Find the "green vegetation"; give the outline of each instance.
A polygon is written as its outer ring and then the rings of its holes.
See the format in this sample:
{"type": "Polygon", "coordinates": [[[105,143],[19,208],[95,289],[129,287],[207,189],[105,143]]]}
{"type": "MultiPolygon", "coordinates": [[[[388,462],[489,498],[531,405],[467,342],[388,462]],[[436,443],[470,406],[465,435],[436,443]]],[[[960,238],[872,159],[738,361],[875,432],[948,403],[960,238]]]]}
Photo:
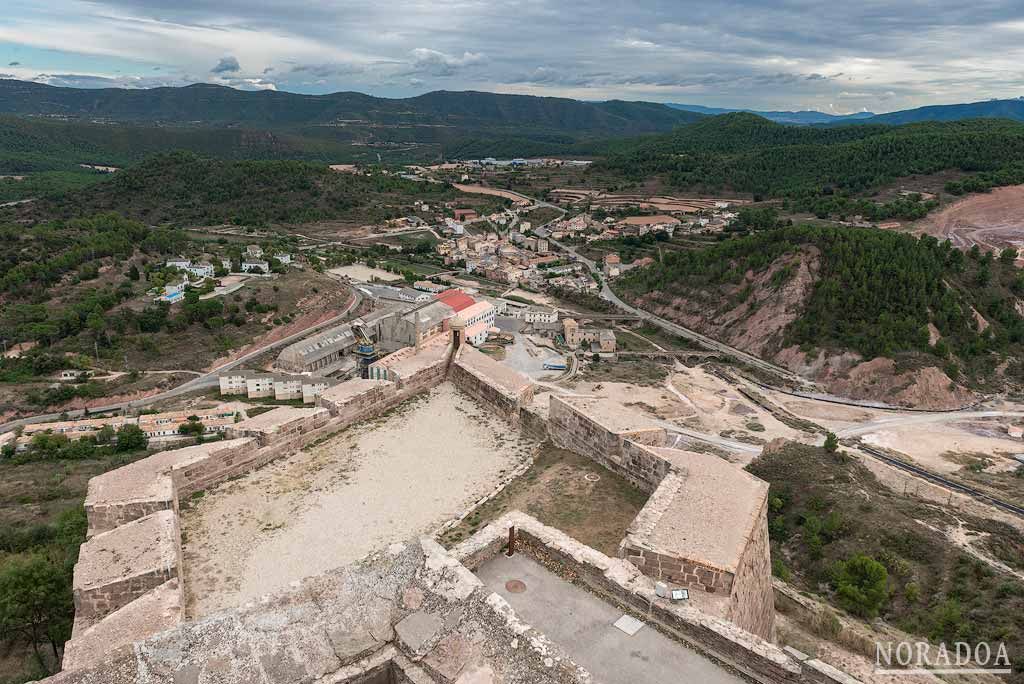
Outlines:
{"type": "Polygon", "coordinates": [[[31,649],[34,666],[27,674],[44,676],[56,672],[63,644],[70,638],[74,613],[71,578],[79,547],[85,538],[86,522],[83,508],[64,512],[53,525],[38,527],[32,530],[32,535],[20,537],[12,530],[0,542],[0,641],[8,647],[26,646],[31,649]]]}
{"type": "MultiPolygon", "coordinates": [[[[749,288],[748,272],[760,275],[784,259],[820,260],[812,290],[797,319],[786,328],[784,338],[776,342],[781,346],[800,345],[806,348],[851,349],[868,358],[912,351],[932,354],[935,363],[944,364],[955,378],[960,366],[971,375],[991,373],[998,357],[1018,358],[1024,338],[1024,320],[1013,307],[1017,294],[1024,292],[1024,279],[1009,261],[975,251],[966,254],[929,236],[917,237],[872,229],[786,226],[719,243],[703,250],[666,252],[661,261],[647,268],[629,271],[615,285],[629,299],[644,295],[669,305],[675,298],[696,297],[715,300],[724,311],[740,304],[749,288]],[[972,307],[993,324],[983,332],[979,331],[972,307]],[[942,335],[935,345],[929,344],[929,323],[942,335]]],[[[1011,375],[1020,376],[1019,364],[1012,366],[1011,375]]]]}
{"type": "Polygon", "coordinates": [[[185,124],[242,125],[281,128],[333,123],[340,120],[367,123],[367,128],[386,129],[419,127],[418,139],[435,134],[440,124],[453,125],[468,131],[526,130],[599,133],[669,130],[674,126],[701,117],[695,113],[675,110],[658,103],[613,101],[587,102],[572,99],[489,93],[437,91],[405,99],[380,98],[353,92],[341,92],[315,96],[282,92],[253,92],[209,84],[155,90],[135,89],[88,89],[58,88],[35,83],[10,80],[0,82],[0,112],[19,115],[56,114],[123,121],[146,121],[185,124]]]}
{"type": "MultiPolygon", "coordinates": [[[[887,489],[852,457],[810,446],[791,443],[763,454],[746,469],[770,483],[768,515],[774,574],[801,590],[819,594],[855,616],[866,618],[880,617],[902,630],[934,641],[1005,642],[1011,657],[1024,645],[1024,584],[1012,575],[1001,572],[964,551],[945,536],[943,529],[965,525],[980,552],[992,555],[997,544],[1004,549],[999,559],[1019,571],[1024,565],[1024,536],[1008,525],[963,515],[959,510],[955,515],[887,489]]],[[[1015,656],[1013,682],[1023,682],[1020,656],[1015,656]]]]}
{"type": "Polygon", "coordinates": [[[394,176],[375,173],[369,176],[334,172],[326,167],[297,161],[229,161],[209,159],[185,152],[156,155],[136,166],[114,174],[107,180],[81,191],[55,194],[23,207],[23,214],[35,219],[70,218],[112,210],[149,224],[161,223],[212,225],[227,223],[250,225],[310,222],[354,216],[359,209],[360,217],[369,220],[383,220],[401,215],[401,211],[381,206],[388,196],[429,198],[432,203],[456,194],[450,187],[429,183],[417,183],[394,176]]]}
{"type": "Polygon", "coordinates": [[[949,169],[990,174],[987,183],[1013,182],[1017,175],[1003,169],[1018,168],[1024,150],[1024,124],[996,119],[965,120],[947,123],[923,123],[894,127],[882,125],[857,125],[822,127],[793,127],[774,123],[751,114],[739,113],[710,118],[680,128],[670,134],[608,144],[609,156],[595,167],[615,171],[636,183],[657,174],[677,188],[726,189],[788,199],[792,210],[810,211],[822,216],[861,214],[876,220],[893,217],[919,218],[932,206],[909,197],[882,205],[856,199],[904,176],[935,173],[949,169]]]}
{"type": "Polygon", "coordinates": [[[58,461],[103,458],[118,454],[138,452],[144,451],[148,445],[148,438],[141,428],[133,424],[126,424],[115,430],[107,425],[98,431],[96,435],[86,436],[73,440],[62,434],[56,434],[48,431],[35,434],[24,451],[16,452],[10,451],[3,455],[13,463],[27,463],[41,460],[58,461]]]}

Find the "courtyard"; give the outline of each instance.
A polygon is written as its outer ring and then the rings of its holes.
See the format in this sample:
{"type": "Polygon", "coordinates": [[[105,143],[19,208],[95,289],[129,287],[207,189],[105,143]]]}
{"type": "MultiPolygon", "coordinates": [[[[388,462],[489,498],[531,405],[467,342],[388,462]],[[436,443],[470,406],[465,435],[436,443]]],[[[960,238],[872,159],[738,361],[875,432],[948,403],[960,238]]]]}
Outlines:
{"type": "Polygon", "coordinates": [[[192,499],[181,513],[187,613],[192,618],[249,601],[287,586],[296,580],[347,564],[370,552],[417,535],[430,534],[446,521],[456,518],[502,483],[520,465],[534,457],[538,445],[449,384],[443,384],[374,420],[367,421],[239,478],[224,483],[192,499]]]}

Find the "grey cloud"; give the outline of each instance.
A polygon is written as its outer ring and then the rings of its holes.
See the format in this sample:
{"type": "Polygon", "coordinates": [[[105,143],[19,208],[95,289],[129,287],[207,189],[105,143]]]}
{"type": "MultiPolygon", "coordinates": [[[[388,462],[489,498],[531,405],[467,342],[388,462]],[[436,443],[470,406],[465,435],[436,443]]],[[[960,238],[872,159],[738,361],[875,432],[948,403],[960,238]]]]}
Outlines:
{"type": "MultiPolygon", "coordinates": [[[[266,63],[276,64],[275,84],[309,92],[352,89],[401,96],[430,87],[507,90],[598,99],[614,97],[771,109],[885,102],[887,109],[943,101],[1017,95],[1024,81],[1018,65],[1024,60],[1020,29],[1006,23],[1021,20],[1019,0],[917,0],[911,3],[866,0],[822,6],[819,0],[637,0],[631,3],[594,0],[585,13],[568,0],[537,0],[527,3],[461,3],[457,12],[418,0],[367,3],[356,0],[323,0],[296,10],[292,0],[90,0],[106,20],[173,25],[175,37],[193,31],[215,32],[226,56],[211,72],[218,82],[244,82],[250,87],[270,87],[266,63]],[[236,56],[265,80],[246,79],[236,56]]],[[[167,71],[205,74],[218,52],[198,58],[177,48],[165,48],[158,59],[167,71]],[[164,55],[182,52],[179,63],[164,55]]],[[[51,0],[71,16],[79,4],[70,0],[51,0]]]]}
{"type": "Polygon", "coordinates": [[[487,59],[484,54],[465,51],[461,56],[447,54],[437,50],[426,48],[416,48],[411,51],[411,68],[417,72],[423,72],[437,76],[449,76],[466,67],[485,63],[487,59]]]}
{"type": "Polygon", "coordinates": [[[227,56],[221,58],[215,66],[209,71],[215,74],[236,73],[241,70],[240,64],[236,58],[232,56],[227,56]]]}
{"type": "Polygon", "coordinates": [[[18,61],[12,61],[7,65],[10,67],[14,67],[19,66],[22,64],[18,61]]]}
{"type": "Polygon", "coordinates": [[[298,64],[291,68],[290,73],[301,74],[308,74],[314,77],[323,78],[345,75],[351,75],[361,73],[365,70],[361,65],[341,64],[298,64]]]}

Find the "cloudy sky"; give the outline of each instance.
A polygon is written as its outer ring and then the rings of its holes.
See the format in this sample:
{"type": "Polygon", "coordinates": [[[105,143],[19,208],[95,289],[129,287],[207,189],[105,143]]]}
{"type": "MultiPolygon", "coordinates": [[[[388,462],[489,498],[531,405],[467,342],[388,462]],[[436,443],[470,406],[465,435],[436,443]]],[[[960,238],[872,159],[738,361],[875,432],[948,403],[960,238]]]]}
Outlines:
{"type": "Polygon", "coordinates": [[[310,93],[351,90],[396,97],[440,89],[470,89],[594,99],[616,98],[764,109],[814,109],[844,113],[867,109],[882,112],[922,105],[1024,96],[1024,4],[1019,0],[854,0],[846,3],[817,0],[651,0],[582,2],[565,0],[399,0],[393,1],[321,0],[311,3],[277,0],[5,0],[0,27],[0,74],[58,85],[145,87],[203,82],[310,93]]]}

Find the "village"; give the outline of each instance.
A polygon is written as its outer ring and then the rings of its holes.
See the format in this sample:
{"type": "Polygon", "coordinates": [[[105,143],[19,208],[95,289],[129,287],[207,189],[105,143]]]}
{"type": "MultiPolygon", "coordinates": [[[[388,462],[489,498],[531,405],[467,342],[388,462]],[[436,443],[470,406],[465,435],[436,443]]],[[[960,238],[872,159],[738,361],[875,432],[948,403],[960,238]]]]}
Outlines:
{"type": "MultiPolygon", "coordinates": [[[[579,659],[618,682],[643,676],[626,656],[643,624],[644,648],[665,660],[667,672],[728,684],[749,680],[850,684],[870,671],[868,661],[814,632],[826,608],[780,581],[768,545],[769,484],[746,469],[760,458],[796,445],[815,449],[836,436],[889,487],[979,515],[978,501],[923,482],[871,454],[892,455],[956,478],[965,454],[988,453],[984,468],[1000,474],[1017,467],[1022,430],[1013,404],[1000,411],[910,416],[889,405],[842,404],[745,364],[735,351],[681,336],[646,313],[620,305],[607,284],[690,240],[715,240],[736,218],[744,202],[555,189],[543,200],[474,183],[477,170],[530,168],[529,160],[484,160],[451,166],[466,196],[484,195],[485,205],[462,199],[414,203],[406,213],[348,235],[283,238],[226,227],[193,253],[146,266],[147,300],[171,312],[212,299],[241,303],[247,289],[316,273],[343,311],[201,374],[190,391],[53,420],[32,420],[0,436],[6,451],[16,456],[59,440],[107,447],[137,431],[148,440],[144,457],[90,480],[85,506],[90,528],[74,576],[76,619],[64,666],[87,676],[108,664],[155,657],[130,646],[190,635],[199,653],[219,648],[193,631],[240,610],[274,621],[297,599],[296,588],[366,576],[400,588],[400,601],[387,630],[373,645],[391,655],[379,663],[348,654],[350,671],[375,683],[380,672],[418,672],[420,658],[454,667],[448,639],[462,644],[467,626],[451,617],[438,627],[437,591],[448,607],[487,623],[516,610],[557,641],[531,651],[579,659]],[[580,633],[568,634],[529,602],[580,600],[565,573],[606,598],[591,597],[580,633]],[[460,577],[458,589],[410,578],[409,569],[439,565],[460,577]],[[598,658],[585,636],[613,620],[622,635],[598,658]],[[916,436],[922,419],[957,452],[940,458],[916,436]],[[524,603],[516,581],[536,587],[524,603]],[[663,634],[684,634],[692,650],[663,634]]],[[[107,376],[86,360],[53,376],[55,386],[104,381],[107,376]]],[[[474,655],[477,667],[507,669],[507,647],[494,648],[491,659],[474,655]]],[[[269,332],[292,312],[267,310],[263,319],[269,332]]],[[[365,613],[363,602],[345,589],[335,600],[365,613]]],[[[997,563],[970,539],[961,543],[982,562],[997,563]]],[[[406,170],[426,182],[439,170],[417,167],[406,170]]],[[[548,670],[545,659],[523,666],[548,670]]]]}

